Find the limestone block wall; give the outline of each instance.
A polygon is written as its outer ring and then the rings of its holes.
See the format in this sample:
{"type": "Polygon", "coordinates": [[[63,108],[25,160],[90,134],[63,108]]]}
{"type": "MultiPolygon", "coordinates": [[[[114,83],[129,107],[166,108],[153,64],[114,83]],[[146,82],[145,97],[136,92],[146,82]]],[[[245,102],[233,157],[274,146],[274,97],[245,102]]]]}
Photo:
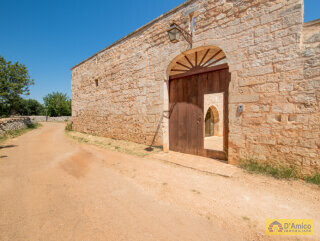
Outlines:
{"type": "Polygon", "coordinates": [[[292,93],[292,101],[297,104],[299,115],[295,116],[289,116],[292,122],[296,123],[298,131],[297,134],[290,136],[291,138],[290,153],[296,154],[304,156],[303,161],[304,165],[316,166],[319,171],[320,159],[320,19],[304,24],[303,29],[303,46],[302,50],[303,72],[303,79],[299,82],[295,83],[292,93]]]}
{"type": "Polygon", "coordinates": [[[167,31],[170,23],[175,22],[188,29],[191,12],[194,16],[196,24],[193,40],[193,48],[208,46],[217,46],[225,52],[231,75],[231,82],[229,90],[229,144],[228,157],[229,163],[237,164],[241,159],[253,158],[259,161],[283,165],[295,165],[306,172],[320,170],[319,149],[319,77],[318,36],[310,40],[304,38],[303,31],[304,13],[303,0],[242,0],[238,1],[228,0],[190,0],[77,65],[72,70],[72,103],[74,128],[78,131],[148,144],[164,145],[165,151],[169,146],[167,110],[168,112],[168,69],[173,59],[190,48],[184,40],[174,44],[168,40],[167,31]],[[239,104],[244,104],[244,112],[241,116],[236,111],[239,104]]]}

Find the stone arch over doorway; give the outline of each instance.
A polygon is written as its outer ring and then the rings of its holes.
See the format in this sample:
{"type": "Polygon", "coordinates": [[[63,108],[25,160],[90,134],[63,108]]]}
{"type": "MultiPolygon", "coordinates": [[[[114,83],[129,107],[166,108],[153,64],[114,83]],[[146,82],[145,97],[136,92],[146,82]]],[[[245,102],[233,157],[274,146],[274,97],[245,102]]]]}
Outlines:
{"type": "Polygon", "coordinates": [[[171,61],[167,69],[167,74],[169,79],[173,76],[191,74],[197,73],[202,71],[206,71],[209,68],[214,68],[214,66],[218,66],[222,64],[227,64],[227,59],[226,55],[224,51],[218,47],[214,46],[208,46],[204,47],[200,47],[189,50],[179,54],[171,61]]]}
{"type": "MultiPolygon", "coordinates": [[[[165,117],[163,124],[163,145],[165,150],[173,150],[193,154],[212,157],[212,152],[214,157],[221,159],[227,159],[227,153],[228,149],[227,144],[227,135],[225,135],[224,141],[225,147],[223,152],[216,153],[212,150],[211,155],[204,147],[203,139],[205,134],[204,121],[205,116],[203,104],[203,94],[206,92],[218,93],[223,91],[228,92],[229,84],[231,79],[226,55],[223,50],[216,46],[200,47],[186,51],[173,58],[166,71],[169,80],[164,84],[167,91],[164,95],[165,117]],[[181,108],[187,111],[193,109],[189,114],[198,113],[200,117],[194,117],[193,123],[202,123],[196,134],[187,134],[183,133],[184,129],[193,130],[192,125],[189,123],[187,127],[180,128],[179,134],[176,133],[176,129],[171,127],[175,125],[173,120],[177,114],[175,108],[181,108]],[[184,144],[177,142],[179,147],[176,148],[174,144],[175,140],[173,135],[180,135],[182,141],[197,139],[198,146],[191,146],[196,144],[185,143],[184,144]],[[172,87],[181,92],[179,96],[185,96],[186,100],[179,100],[174,104],[172,93],[172,87]],[[196,84],[192,87],[182,87],[192,82],[196,84]],[[200,91],[198,94],[192,93],[192,89],[196,89],[200,91]],[[199,83],[205,83],[200,90],[199,83]],[[186,77],[188,81],[178,81],[186,77]],[[186,146],[186,151],[180,148],[182,146],[186,146]],[[181,84],[171,84],[174,82],[181,82],[181,84]],[[192,80],[199,77],[200,81],[192,80]],[[180,87],[185,90],[182,92],[180,87]]],[[[228,103],[228,94],[224,95],[224,102],[228,103]]],[[[224,113],[228,114],[228,106],[226,103],[224,113]]],[[[224,130],[224,135],[228,132],[224,130]]],[[[227,122],[227,117],[225,118],[227,122]]]]}

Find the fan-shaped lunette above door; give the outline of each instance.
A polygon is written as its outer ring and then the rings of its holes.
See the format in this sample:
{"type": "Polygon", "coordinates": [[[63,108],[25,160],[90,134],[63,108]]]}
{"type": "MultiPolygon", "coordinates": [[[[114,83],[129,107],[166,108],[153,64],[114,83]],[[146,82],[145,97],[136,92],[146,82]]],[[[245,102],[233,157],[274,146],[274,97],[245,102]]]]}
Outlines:
{"type": "Polygon", "coordinates": [[[206,48],[196,49],[187,53],[188,54],[182,54],[172,63],[170,71],[170,78],[174,78],[186,76],[194,74],[201,73],[209,71],[214,70],[220,67],[225,69],[227,66],[226,56],[224,52],[220,48],[216,47],[212,47],[210,48],[206,48]]]}

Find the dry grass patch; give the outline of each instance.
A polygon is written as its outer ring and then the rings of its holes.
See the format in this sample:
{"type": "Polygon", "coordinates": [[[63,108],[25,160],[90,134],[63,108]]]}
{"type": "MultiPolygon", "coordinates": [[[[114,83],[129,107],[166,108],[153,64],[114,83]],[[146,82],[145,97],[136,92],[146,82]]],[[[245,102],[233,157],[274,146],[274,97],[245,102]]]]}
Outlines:
{"type": "Polygon", "coordinates": [[[16,130],[9,130],[5,132],[0,135],[0,143],[1,143],[7,140],[7,139],[11,139],[22,135],[30,131],[38,128],[42,126],[40,123],[30,123],[32,124],[27,124],[25,128],[16,130]]]}
{"type": "Polygon", "coordinates": [[[275,166],[268,164],[264,164],[266,163],[261,164],[253,160],[244,160],[242,161],[241,162],[240,167],[246,170],[251,173],[255,173],[269,175],[275,178],[280,179],[294,179],[299,177],[295,167],[289,167],[275,166]]]}
{"type": "Polygon", "coordinates": [[[261,164],[256,161],[250,159],[248,160],[242,160],[240,164],[240,167],[244,169],[250,173],[255,173],[259,174],[268,175],[278,179],[301,179],[309,183],[315,184],[319,186],[320,186],[320,173],[316,173],[313,175],[304,176],[299,173],[294,166],[290,167],[275,166],[268,164],[261,164]]]}
{"type": "MultiPolygon", "coordinates": [[[[124,153],[141,157],[144,157],[154,153],[162,151],[162,148],[158,147],[152,147],[142,144],[135,143],[130,141],[118,140],[110,138],[103,137],[91,135],[73,131],[66,130],[66,135],[79,142],[83,143],[92,144],[99,147],[106,149],[120,152],[124,153]]],[[[69,129],[71,128],[66,128],[69,129]]]]}

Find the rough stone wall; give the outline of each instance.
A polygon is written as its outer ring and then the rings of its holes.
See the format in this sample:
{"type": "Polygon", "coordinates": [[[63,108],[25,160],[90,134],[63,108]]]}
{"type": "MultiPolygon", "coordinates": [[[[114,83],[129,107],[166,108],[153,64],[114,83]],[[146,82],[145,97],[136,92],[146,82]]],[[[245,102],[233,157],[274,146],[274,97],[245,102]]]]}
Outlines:
{"type": "Polygon", "coordinates": [[[6,118],[0,119],[0,135],[4,134],[6,131],[13,130],[17,130],[22,129],[27,127],[27,125],[32,123],[29,117],[15,117],[13,118],[6,118]]]}
{"type": "Polygon", "coordinates": [[[71,121],[72,119],[72,117],[70,116],[51,117],[41,116],[29,116],[29,118],[30,118],[32,122],[60,122],[71,121]]]}
{"type": "Polygon", "coordinates": [[[291,136],[290,153],[301,155],[303,156],[303,165],[316,166],[319,171],[320,169],[320,20],[316,20],[305,24],[303,28],[303,46],[302,50],[303,72],[303,79],[296,83],[295,83],[293,92],[291,93],[293,102],[297,104],[298,111],[299,115],[290,117],[292,122],[296,123],[297,130],[297,134],[291,136]]]}
{"type": "Polygon", "coordinates": [[[196,22],[196,29],[193,39],[193,47],[210,46],[218,46],[225,52],[231,73],[231,82],[229,90],[229,162],[236,164],[242,159],[253,158],[260,161],[283,165],[295,165],[302,168],[305,172],[320,169],[319,150],[319,105],[318,58],[312,44],[303,41],[303,0],[191,0],[111,46],[76,66],[72,70],[72,100],[74,128],[78,131],[149,144],[162,144],[166,150],[169,146],[168,129],[168,121],[164,114],[168,109],[167,76],[169,64],[174,58],[188,49],[188,44],[184,41],[173,44],[168,41],[167,30],[170,23],[175,22],[187,28],[189,18],[188,13],[193,12],[196,22]],[[241,116],[237,112],[238,104],[243,104],[245,109],[241,116]],[[314,52],[309,56],[308,51],[314,52]]]}

